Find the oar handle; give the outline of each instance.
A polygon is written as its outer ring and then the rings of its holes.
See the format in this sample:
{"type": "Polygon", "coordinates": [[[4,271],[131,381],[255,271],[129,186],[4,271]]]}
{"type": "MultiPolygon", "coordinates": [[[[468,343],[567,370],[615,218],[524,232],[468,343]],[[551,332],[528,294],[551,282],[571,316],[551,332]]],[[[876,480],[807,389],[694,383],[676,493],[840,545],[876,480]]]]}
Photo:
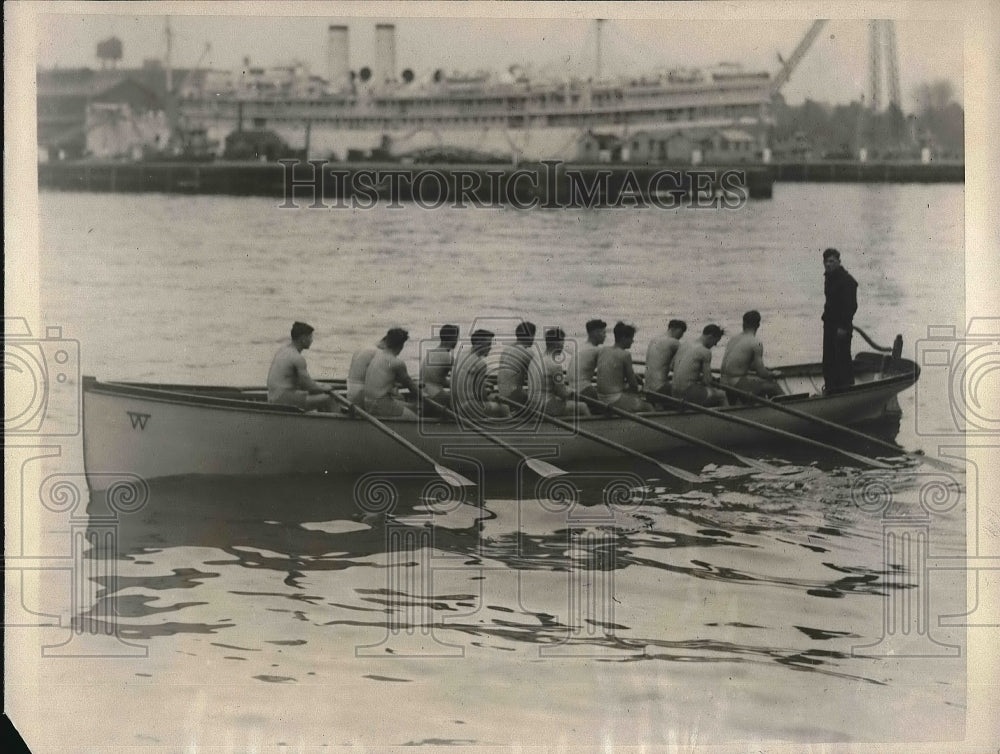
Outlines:
{"type": "Polygon", "coordinates": [[[892,451],[897,454],[908,455],[907,451],[901,447],[846,426],[807,413],[779,403],[762,396],[730,386],[720,384],[721,388],[735,395],[761,403],[784,413],[813,422],[820,426],[843,432],[848,435],[892,451]]]}
{"type": "MultiPolygon", "coordinates": [[[[609,447],[623,451],[623,452],[641,455],[638,451],[635,451],[606,438],[589,432],[562,420],[544,413],[541,409],[534,411],[541,420],[590,440],[604,444],[609,447]]],[[[526,408],[533,410],[524,404],[519,403],[511,399],[499,396],[500,401],[514,408],[522,409],[526,408]]]]}
{"type": "MultiPolygon", "coordinates": [[[[484,438],[526,462],[527,466],[540,476],[549,477],[566,474],[566,471],[548,462],[532,457],[501,438],[496,436],[479,426],[473,421],[469,421],[465,425],[484,438]]],[[[449,408],[426,396],[422,396],[423,401],[437,408],[454,421],[459,422],[456,414],[449,408]]]]}
{"type": "Polygon", "coordinates": [[[895,454],[905,456],[914,460],[918,460],[951,471],[963,471],[955,466],[919,453],[908,451],[897,445],[838,423],[812,415],[761,396],[728,385],[720,385],[721,388],[735,395],[759,402],[781,412],[813,422],[820,426],[832,429],[893,452],[895,454]]]}
{"type": "MultiPolygon", "coordinates": [[[[501,438],[490,433],[471,420],[462,424],[472,429],[476,433],[493,443],[519,457],[526,460],[529,458],[526,454],[501,438]]],[[[433,406],[444,413],[449,418],[457,422],[458,419],[454,411],[429,397],[425,395],[421,397],[424,402],[433,406]]]]}
{"type": "MultiPolygon", "coordinates": [[[[538,409],[534,409],[535,414],[543,421],[564,429],[579,436],[636,458],[643,460],[664,470],[683,480],[690,482],[701,481],[700,477],[685,470],[668,465],[644,453],[640,452],[597,434],[589,432],[578,427],[551,416],[538,409]]],[[[499,400],[512,407],[521,408],[531,408],[500,395],[499,400]]]]}
{"type": "Polygon", "coordinates": [[[339,403],[347,408],[349,412],[360,417],[434,467],[438,474],[442,476],[448,483],[460,486],[474,486],[474,483],[456,472],[443,466],[434,458],[378,419],[333,390],[330,395],[339,403]]]}
{"type": "Polygon", "coordinates": [[[773,467],[760,463],[717,445],[708,441],[628,412],[589,396],[579,396],[589,403],[597,405],[619,416],[696,446],[724,455],[734,458],[742,463],[770,472],[774,471],[773,467]]]}
{"type": "Polygon", "coordinates": [[[709,442],[672,428],[665,426],[629,412],[590,396],[580,395],[579,397],[591,405],[595,405],[618,416],[690,443],[704,448],[729,454],[728,452],[709,442]]]}
{"type": "Polygon", "coordinates": [[[416,454],[433,464],[438,463],[434,458],[378,419],[340,394],[332,391],[330,395],[353,414],[357,415],[400,443],[416,454]]]}
{"type": "Polygon", "coordinates": [[[797,442],[809,444],[822,449],[835,452],[870,466],[878,468],[891,468],[890,466],[877,460],[801,435],[735,415],[697,404],[681,399],[653,392],[646,393],[672,404],[677,405],[728,421],[752,428],[797,442]]]}

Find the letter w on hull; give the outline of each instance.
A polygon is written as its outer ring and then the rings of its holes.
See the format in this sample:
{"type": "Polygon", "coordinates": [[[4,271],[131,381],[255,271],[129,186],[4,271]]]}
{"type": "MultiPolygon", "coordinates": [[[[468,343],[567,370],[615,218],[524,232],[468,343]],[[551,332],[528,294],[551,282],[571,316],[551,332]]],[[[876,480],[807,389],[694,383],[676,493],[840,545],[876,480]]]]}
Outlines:
{"type": "Polygon", "coordinates": [[[132,428],[135,429],[144,430],[147,422],[151,416],[150,414],[127,411],[127,413],[130,419],[132,428]]]}

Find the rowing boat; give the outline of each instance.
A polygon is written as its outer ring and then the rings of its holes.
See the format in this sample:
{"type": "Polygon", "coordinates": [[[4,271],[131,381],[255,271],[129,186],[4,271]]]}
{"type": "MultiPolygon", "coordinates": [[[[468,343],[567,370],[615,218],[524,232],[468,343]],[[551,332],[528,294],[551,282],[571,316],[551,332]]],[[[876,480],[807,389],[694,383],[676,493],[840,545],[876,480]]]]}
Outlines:
{"type": "MultiPolygon", "coordinates": [[[[269,404],[262,388],[111,382],[83,377],[83,438],[85,467],[90,488],[98,492],[123,475],[147,480],[190,475],[269,475],[303,473],[356,475],[374,471],[405,472],[426,469],[426,460],[405,448],[413,446],[433,458],[449,457],[485,470],[513,468],[516,458],[500,444],[488,442],[461,421],[426,418],[381,420],[382,428],[346,411],[331,413],[303,412],[296,408],[269,404]],[[393,434],[407,441],[401,445],[393,434]]],[[[660,460],[685,446],[685,441],[656,430],[649,422],[728,448],[752,448],[771,440],[768,427],[802,435],[816,434],[816,425],[802,415],[847,425],[878,419],[897,406],[896,395],[916,383],[920,368],[911,360],[861,352],[855,359],[856,384],[843,392],[822,395],[822,365],[808,364],[779,367],[785,395],[780,402],[796,412],[779,411],[774,405],[731,405],[714,414],[675,410],[646,413],[642,424],[614,414],[569,419],[570,428],[539,422],[537,415],[526,413],[506,422],[485,425],[492,434],[530,456],[555,460],[561,465],[582,466],[615,457],[609,446],[593,441],[593,434],[660,460]],[[736,416],[748,422],[729,421],[736,416]]]]}

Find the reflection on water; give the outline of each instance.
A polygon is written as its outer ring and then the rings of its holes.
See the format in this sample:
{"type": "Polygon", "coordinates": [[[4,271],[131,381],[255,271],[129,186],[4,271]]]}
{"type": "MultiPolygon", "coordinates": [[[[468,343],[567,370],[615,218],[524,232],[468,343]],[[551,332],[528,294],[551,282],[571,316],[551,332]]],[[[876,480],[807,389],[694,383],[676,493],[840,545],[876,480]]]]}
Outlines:
{"type": "MultiPolygon", "coordinates": [[[[124,658],[31,663],[47,707],[66,712],[48,734],[53,745],[103,750],[111,745],[238,751],[329,745],[378,750],[400,745],[673,745],[784,739],[798,742],[952,740],[963,735],[965,629],[939,620],[965,611],[965,574],[939,566],[965,551],[963,484],[922,464],[895,462],[893,471],[865,471],[836,454],[788,445],[752,449],[785,473],[759,473],[725,457],[677,453],[668,462],[701,473],[704,484],[688,485],[647,467],[574,468],[560,479],[492,475],[460,497],[429,475],[362,479],[174,480],[153,484],[145,507],[101,521],[102,503],[93,500],[81,580],[57,582],[32,608],[57,632],[116,631],[124,658]]],[[[410,364],[436,324],[498,314],[522,316],[579,337],[586,318],[630,319],[639,326],[636,355],[671,317],[735,328],[747,308],[761,309],[769,365],[820,359],[821,247],[837,245],[863,289],[857,322],[883,343],[901,331],[908,352],[931,324],[963,326],[962,186],[800,185],[777,186],[774,198],[733,212],[568,212],[278,211],[270,200],[147,195],[41,194],[40,213],[41,322],[80,342],[81,372],[101,377],[199,384],[259,384],[292,318],[318,326],[308,363],[315,376],[344,376],[351,352],[376,341],[391,323],[410,327],[410,364]]],[[[931,449],[915,426],[952,427],[946,396],[922,387],[901,395],[903,445],[931,449]]],[[[45,510],[45,537],[57,540],[60,566],[68,560],[66,516],[45,510]]],[[[67,441],[51,470],[79,479],[83,452],[67,441]]],[[[884,450],[850,441],[849,450],[881,458],[884,450]]]]}
{"type": "MultiPolygon", "coordinates": [[[[907,499],[926,471],[916,464],[876,473],[815,462],[805,466],[787,465],[783,474],[720,474],[701,486],[643,477],[634,470],[588,469],[550,480],[487,477],[476,491],[448,494],[428,476],[386,475],[376,493],[356,480],[319,477],[166,480],[152,485],[148,504],[117,522],[118,574],[102,583],[97,604],[78,619],[92,626],[114,600],[118,633],[126,641],[175,642],[177,650],[233,663],[218,671],[238,682],[300,683],[323,671],[332,658],[353,667],[356,677],[381,684],[406,684],[441,673],[441,667],[406,665],[407,673],[380,672],[359,658],[465,657],[470,653],[525,656],[530,661],[572,657],[624,664],[647,663],[651,677],[672,674],[665,666],[701,664],[701,683],[722,683],[746,666],[769,666],[786,674],[779,686],[746,690],[761,703],[793,703],[814,678],[840,679],[845,694],[858,682],[886,687],[898,682],[884,667],[856,654],[856,647],[876,643],[883,634],[884,604],[894,593],[926,588],[909,561],[893,562],[883,557],[884,518],[858,506],[858,482],[880,473],[893,487],[897,515],[917,516],[919,506],[907,499]]],[[[935,613],[957,612],[964,597],[960,579],[935,594],[935,613]]],[[[961,525],[934,530],[936,554],[962,550],[961,525]]],[[[952,689],[944,698],[962,700],[965,686],[955,666],[932,666],[952,689]]]]}

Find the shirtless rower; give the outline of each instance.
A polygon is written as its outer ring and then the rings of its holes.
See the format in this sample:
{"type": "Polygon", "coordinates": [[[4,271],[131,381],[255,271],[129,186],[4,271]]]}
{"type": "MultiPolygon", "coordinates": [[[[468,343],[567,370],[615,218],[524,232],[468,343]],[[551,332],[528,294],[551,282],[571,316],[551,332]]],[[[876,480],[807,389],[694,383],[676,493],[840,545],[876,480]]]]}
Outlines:
{"type": "Polygon", "coordinates": [[[280,348],[274,357],[267,378],[268,402],[294,406],[304,410],[318,410],[328,412],[332,410],[332,386],[319,384],[312,379],[308,372],[306,361],[301,351],[307,350],[312,344],[314,328],[306,323],[296,321],[291,328],[291,341],[280,348]]]}
{"type": "Polygon", "coordinates": [[[533,397],[532,405],[539,405],[545,414],[552,416],[587,416],[591,414],[585,403],[573,400],[572,395],[567,386],[563,366],[564,359],[562,356],[566,333],[560,328],[550,328],[545,331],[546,352],[540,357],[540,366],[541,378],[538,382],[539,395],[537,400],[533,397]]]}
{"type": "MultiPolygon", "coordinates": [[[[671,319],[668,324],[667,333],[653,338],[647,347],[644,389],[650,392],[656,392],[669,395],[671,390],[669,376],[678,349],[681,345],[680,341],[687,329],[686,323],[678,319],[671,319]]],[[[648,399],[655,406],[659,407],[664,404],[649,395],[648,399]]]]}
{"type": "MultiPolygon", "coordinates": [[[[422,385],[422,395],[446,407],[451,407],[451,394],[448,388],[448,379],[453,367],[453,352],[457,344],[460,332],[459,326],[451,324],[445,324],[439,330],[440,344],[427,350],[421,363],[420,378],[422,385]]],[[[434,407],[429,403],[422,406],[426,412],[429,408],[428,413],[435,413],[434,407]]]]}
{"type": "Polygon", "coordinates": [[[367,370],[373,358],[382,350],[386,349],[386,338],[391,330],[377,342],[375,346],[366,347],[354,353],[351,360],[346,381],[346,396],[353,404],[366,409],[365,394],[365,381],[367,370]]]}
{"type": "Polygon", "coordinates": [[[475,420],[487,417],[502,418],[510,415],[509,408],[498,400],[498,393],[490,387],[487,379],[488,367],[485,360],[492,348],[494,333],[484,329],[478,329],[470,335],[471,347],[465,349],[457,358],[451,381],[452,401],[455,411],[460,415],[475,420]]]}
{"type": "Polygon", "coordinates": [[[501,397],[523,404],[528,402],[527,384],[529,377],[529,369],[534,357],[534,340],[537,326],[527,321],[521,321],[515,329],[516,342],[505,347],[501,353],[497,373],[497,389],[501,397]]]}
{"type": "Polygon", "coordinates": [[[398,357],[409,337],[407,331],[401,328],[391,328],[383,339],[382,344],[370,361],[366,370],[364,384],[364,403],[367,410],[374,416],[415,418],[416,414],[400,397],[398,393],[399,388],[406,388],[415,398],[417,394],[416,386],[409,375],[406,364],[398,357]]]}
{"type": "Polygon", "coordinates": [[[574,393],[592,398],[597,398],[597,392],[592,383],[596,372],[598,354],[606,338],[607,323],[599,319],[592,319],[586,323],[587,341],[578,351],[569,369],[569,387],[574,393]]]}
{"type": "Polygon", "coordinates": [[[783,394],[782,390],[775,380],[780,374],[768,369],[763,362],[763,345],[756,334],[761,324],[761,315],[757,310],[750,310],[743,315],[743,332],[728,340],[721,366],[721,383],[767,398],[783,394]]]}
{"type": "Polygon", "coordinates": [[[714,324],[709,324],[704,328],[701,336],[695,341],[681,344],[674,360],[672,391],[674,397],[705,406],[715,406],[724,405],[726,400],[725,393],[712,385],[711,360],[711,350],[721,339],[724,330],[714,324]]]}
{"type": "Polygon", "coordinates": [[[650,411],[653,407],[638,394],[638,381],[634,372],[630,351],[636,330],[634,326],[619,321],[613,329],[615,341],[613,347],[601,349],[597,358],[596,375],[596,385],[599,400],[612,406],[630,412],[650,411]]]}
{"type": "Polygon", "coordinates": [[[353,404],[365,409],[364,393],[365,377],[369,365],[379,350],[385,347],[385,338],[383,337],[375,346],[362,349],[354,353],[351,360],[346,381],[346,396],[353,404]]]}

